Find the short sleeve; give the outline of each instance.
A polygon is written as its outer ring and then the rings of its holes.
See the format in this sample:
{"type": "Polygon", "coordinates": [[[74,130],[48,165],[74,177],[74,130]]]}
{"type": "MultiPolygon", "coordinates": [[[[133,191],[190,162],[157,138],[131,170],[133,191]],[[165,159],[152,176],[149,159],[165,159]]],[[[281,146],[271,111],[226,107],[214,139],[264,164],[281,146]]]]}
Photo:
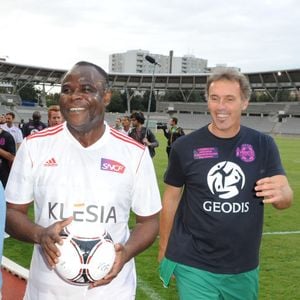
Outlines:
{"type": "Polygon", "coordinates": [[[160,211],[161,207],[161,200],[157,182],[157,180],[152,160],[149,154],[149,151],[144,151],[140,162],[135,175],[135,180],[133,188],[132,201],[132,211],[136,214],[142,216],[149,216],[154,214],[160,211]]]}

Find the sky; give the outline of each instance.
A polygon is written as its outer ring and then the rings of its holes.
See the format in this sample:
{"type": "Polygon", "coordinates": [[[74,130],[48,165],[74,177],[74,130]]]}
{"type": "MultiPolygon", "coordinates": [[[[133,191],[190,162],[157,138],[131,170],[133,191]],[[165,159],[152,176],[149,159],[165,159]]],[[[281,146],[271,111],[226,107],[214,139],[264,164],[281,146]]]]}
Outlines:
{"type": "Polygon", "coordinates": [[[67,69],[80,60],[90,61],[109,71],[109,54],[139,49],[151,51],[149,53],[168,55],[171,49],[175,56],[193,55],[199,58],[207,59],[209,68],[219,64],[241,68],[242,72],[252,72],[300,68],[300,1],[296,0],[213,0],[107,0],[0,0],[0,57],[6,57],[7,61],[20,64],[63,69],[67,69]]]}

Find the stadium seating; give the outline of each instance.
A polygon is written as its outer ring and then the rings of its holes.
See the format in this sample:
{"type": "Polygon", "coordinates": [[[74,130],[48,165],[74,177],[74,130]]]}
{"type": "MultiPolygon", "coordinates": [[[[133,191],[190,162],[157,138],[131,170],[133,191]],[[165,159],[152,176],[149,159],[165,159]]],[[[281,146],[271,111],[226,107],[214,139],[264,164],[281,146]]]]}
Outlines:
{"type": "MultiPolygon", "coordinates": [[[[300,103],[293,103],[289,105],[285,103],[271,103],[266,104],[255,104],[248,107],[247,112],[242,117],[242,124],[251,128],[270,134],[279,134],[300,135],[300,103]],[[278,112],[279,110],[286,111],[282,118],[279,117],[278,112]]],[[[151,112],[149,126],[152,129],[156,129],[154,124],[161,123],[168,123],[171,116],[176,116],[178,119],[179,125],[187,132],[191,131],[206,125],[210,122],[210,115],[204,107],[208,106],[204,103],[200,105],[201,109],[201,113],[200,111],[187,112],[183,109],[184,113],[175,110],[168,113],[166,111],[162,112],[151,112]]],[[[16,106],[11,110],[12,108],[2,105],[0,107],[0,114],[5,114],[10,111],[15,112],[17,124],[22,118],[26,123],[32,116],[33,111],[38,110],[41,112],[43,122],[47,124],[47,108],[37,107],[30,107],[16,106]]],[[[115,122],[116,118],[129,114],[125,113],[112,113],[106,112],[105,119],[109,125],[113,126],[115,122]]],[[[184,106],[176,106],[181,109],[184,106]]],[[[148,113],[144,112],[146,118],[148,113]]],[[[186,105],[188,103],[182,103],[182,105],[186,105]]],[[[199,104],[194,103],[194,105],[199,105],[199,104]]]]}
{"type": "Polygon", "coordinates": [[[284,117],[283,122],[281,122],[279,127],[277,128],[276,133],[279,134],[298,135],[300,135],[300,118],[285,118],[284,117]]]}
{"type": "Polygon", "coordinates": [[[19,95],[11,94],[0,94],[0,103],[2,104],[6,104],[10,105],[8,104],[20,105],[22,100],[21,101],[21,97],[19,95]]]}

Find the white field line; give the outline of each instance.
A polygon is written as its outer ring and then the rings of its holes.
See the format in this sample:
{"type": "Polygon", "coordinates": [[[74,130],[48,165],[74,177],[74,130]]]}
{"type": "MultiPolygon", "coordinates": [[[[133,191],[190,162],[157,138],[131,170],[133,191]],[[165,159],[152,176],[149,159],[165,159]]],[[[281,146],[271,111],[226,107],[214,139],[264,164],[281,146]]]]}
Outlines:
{"type": "Polygon", "coordinates": [[[283,235],[296,234],[300,234],[300,231],[279,231],[277,232],[264,232],[263,235],[283,235]]]}
{"type": "Polygon", "coordinates": [[[152,300],[162,300],[161,296],[144,281],[138,277],[137,282],[139,290],[140,288],[149,298],[147,299],[152,300]]]}

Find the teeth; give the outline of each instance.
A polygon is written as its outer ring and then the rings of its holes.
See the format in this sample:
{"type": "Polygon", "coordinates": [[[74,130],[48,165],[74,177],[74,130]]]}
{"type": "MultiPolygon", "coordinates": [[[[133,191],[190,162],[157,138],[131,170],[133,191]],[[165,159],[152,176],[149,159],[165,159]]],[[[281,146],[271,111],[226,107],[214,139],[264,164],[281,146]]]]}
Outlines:
{"type": "Polygon", "coordinates": [[[229,115],[226,113],[218,113],[217,116],[220,117],[226,117],[229,115]]]}
{"type": "Polygon", "coordinates": [[[85,108],[77,107],[73,107],[75,108],[70,108],[71,113],[72,112],[77,112],[85,110],[83,109],[85,108]]]}

